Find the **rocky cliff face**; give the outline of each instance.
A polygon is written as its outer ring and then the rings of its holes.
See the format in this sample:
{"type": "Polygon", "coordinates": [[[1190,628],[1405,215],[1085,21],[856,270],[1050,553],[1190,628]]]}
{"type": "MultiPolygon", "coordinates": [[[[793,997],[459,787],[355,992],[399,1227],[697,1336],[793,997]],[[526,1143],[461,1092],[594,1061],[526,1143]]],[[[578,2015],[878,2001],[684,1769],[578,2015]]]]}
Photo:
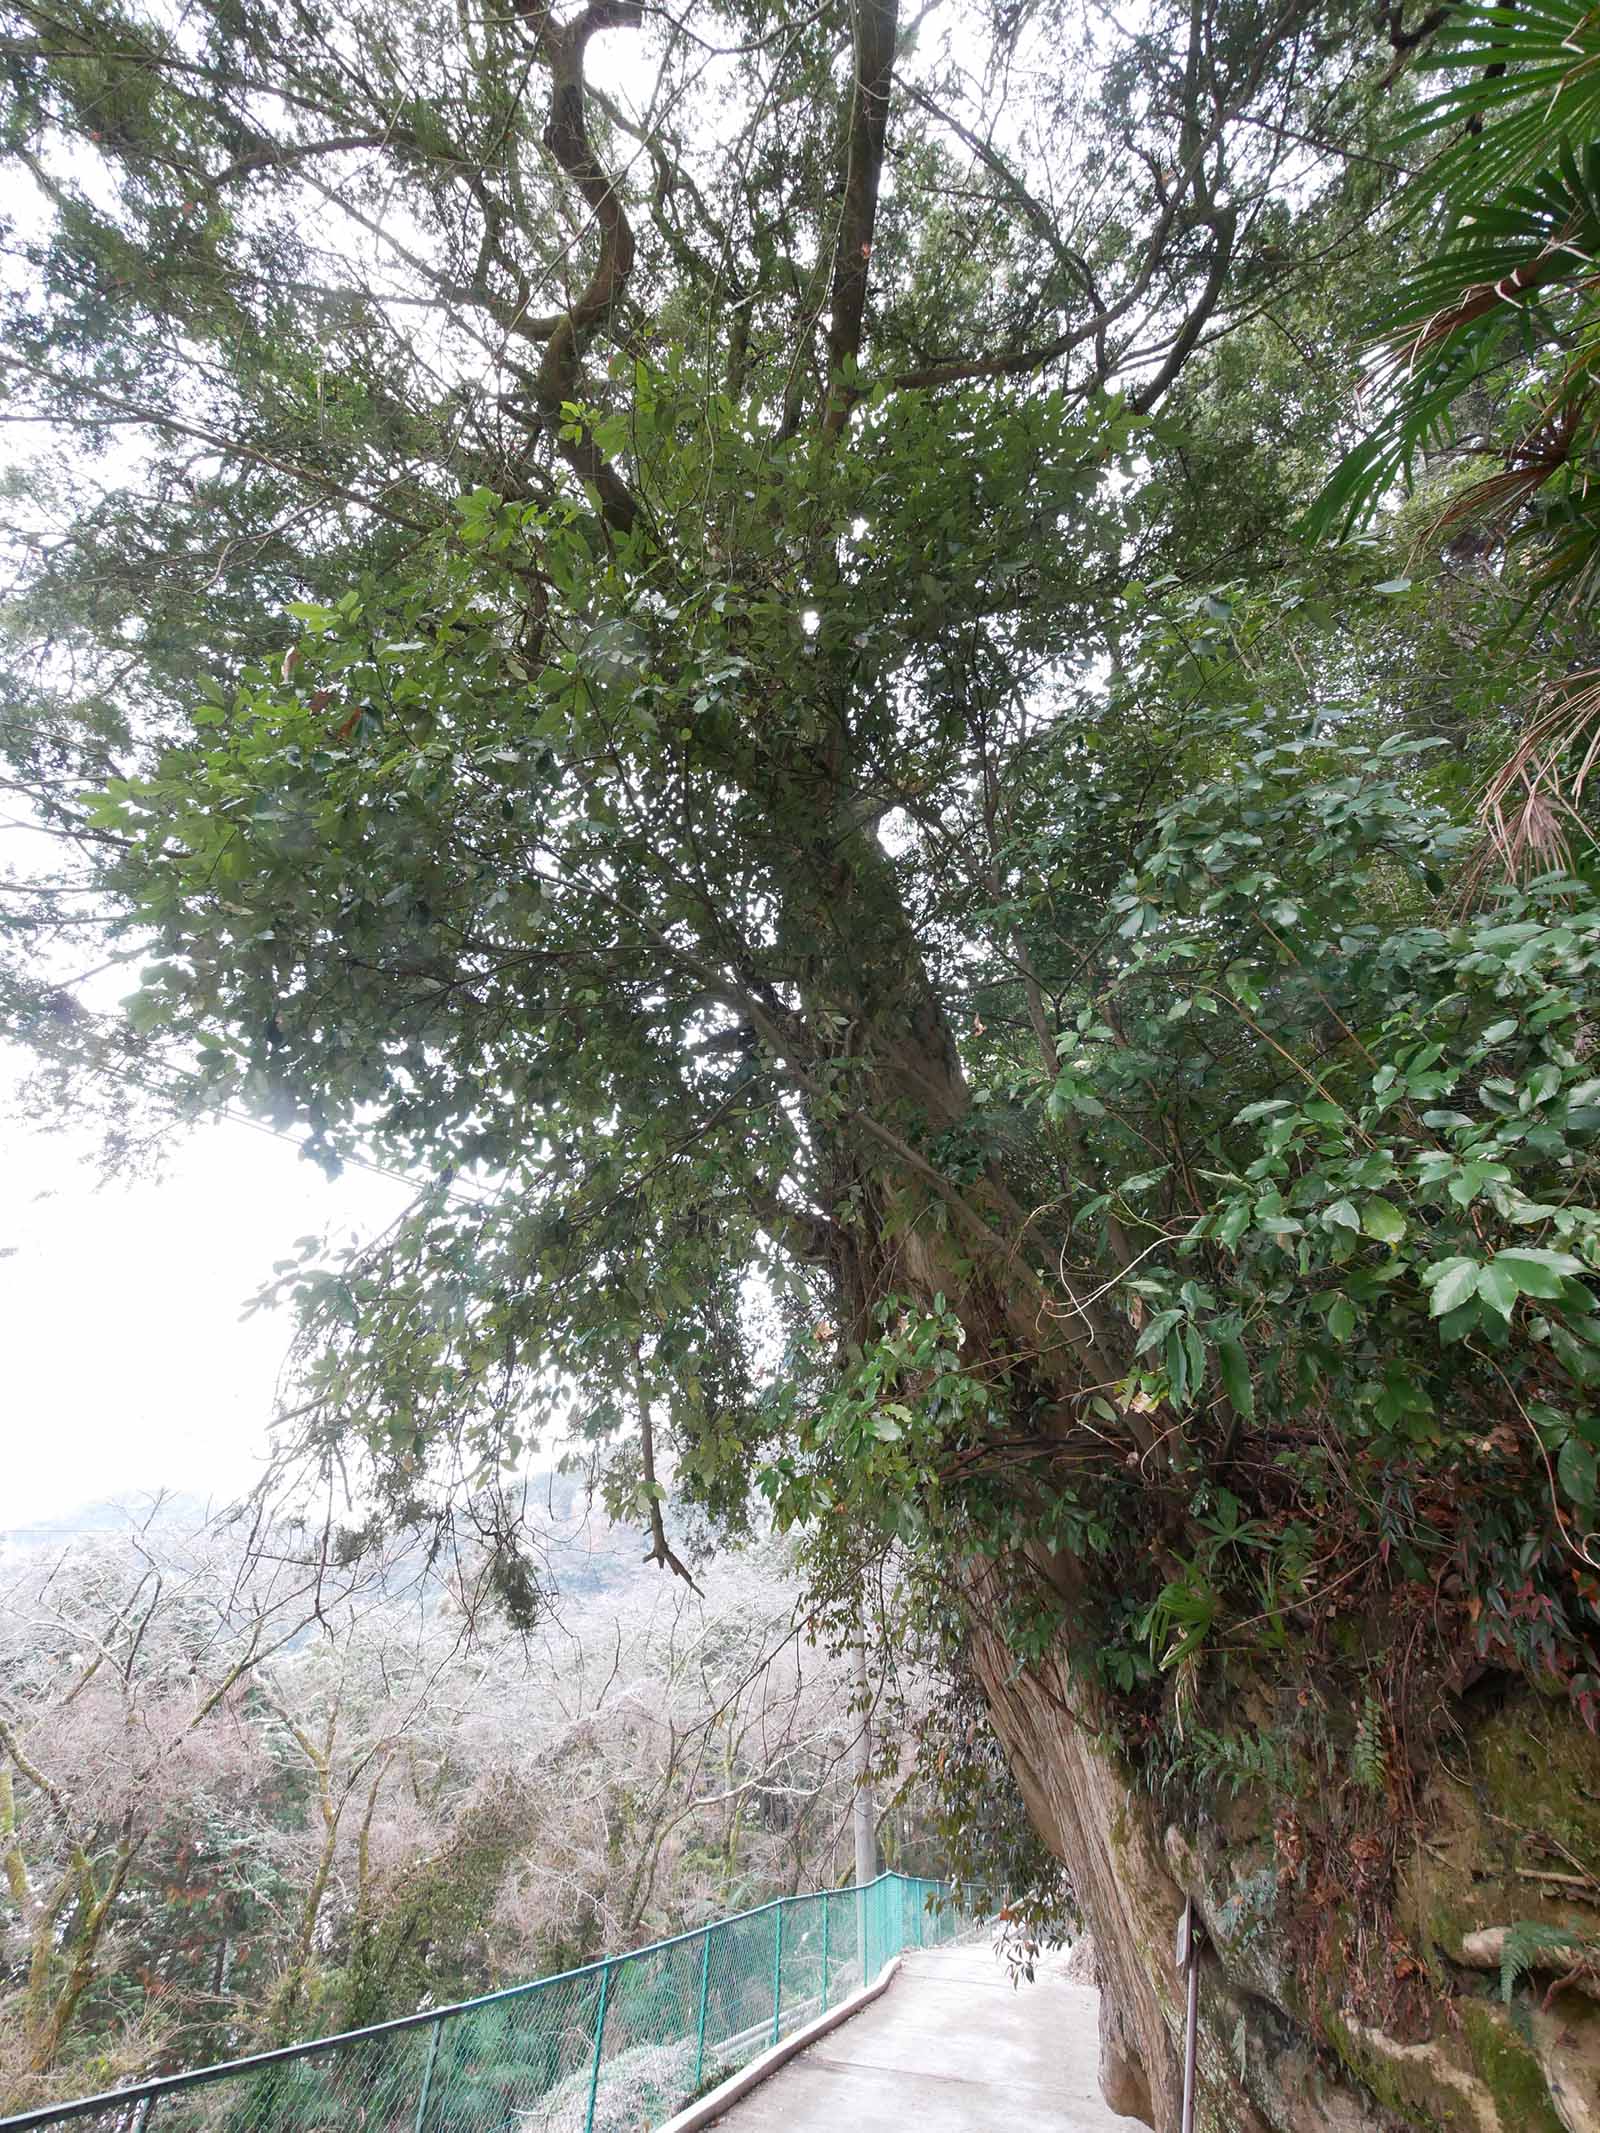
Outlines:
{"type": "Polygon", "coordinates": [[[1016,1674],[1001,1645],[979,1636],[975,1653],[997,1725],[1040,1833],[1068,1867],[1095,1942],[1102,1990],[1102,2087],[1109,2106],[1164,2133],[1177,2133],[1181,2093],[1182,1992],[1171,1963],[1174,1929],[1186,1895],[1194,1897],[1207,1935],[1202,1963],[1198,2125],[1218,2133],[1600,2133],[1600,1745],[1564,1703],[1504,1684],[1482,1684],[1448,1713],[1387,1831],[1350,1835],[1332,1782],[1322,1796],[1293,1799],[1259,1790],[1160,1804],[1139,1787],[1078,1687],[1049,1664],[1016,1674]]]}

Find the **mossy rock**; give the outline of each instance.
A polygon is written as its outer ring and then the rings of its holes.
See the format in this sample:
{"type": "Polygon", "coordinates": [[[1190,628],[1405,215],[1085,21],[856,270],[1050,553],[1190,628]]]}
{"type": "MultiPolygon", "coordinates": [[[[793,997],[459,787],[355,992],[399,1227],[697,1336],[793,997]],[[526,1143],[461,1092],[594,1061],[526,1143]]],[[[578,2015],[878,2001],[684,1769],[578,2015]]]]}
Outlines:
{"type": "Polygon", "coordinates": [[[1525,1692],[1509,1700],[1476,1735],[1472,1744],[1472,1763],[1489,1807],[1508,1822],[1558,1842],[1571,1859],[1585,1871],[1600,1874],[1600,1739],[1583,1727],[1571,1709],[1525,1692]]]}
{"type": "Polygon", "coordinates": [[[1552,2101],[1547,2076],[1535,2052],[1515,2032],[1508,2009],[1496,2003],[1469,2000],[1461,2005],[1461,2017],[1474,2068],[1492,2098],[1502,2126],[1530,2133],[1568,2133],[1552,2101]]]}
{"type": "Polygon", "coordinates": [[[1547,2003],[1543,1995],[1531,2010],[1529,2030],[1561,2122],[1567,2133],[1595,2133],[1600,2127],[1600,2006],[1587,1994],[1568,1989],[1554,1993],[1547,2003]]]}
{"type": "Polygon", "coordinates": [[[1467,1744],[1462,1756],[1441,1761],[1422,1802],[1422,1826],[1399,1875],[1397,1917],[1421,1954],[1459,1964],[1466,1935],[1526,1919],[1566,1928],[1584,1937],[1593,1932],[1594,1912],[1567,1893],[1560,1874],[1600,1876],[1600,1743],[1569,1711],[1527,1691],[1516,1691],[1480,1720],[1464,1711],[1467,1744]]]}
{"type": "Polygon", "coordinates": [[[1489,2000],[1472,2000],[1459,2007],[1459,2025],[1422,2040],[1404,2041],[1372,2026],[1334,2019],[1327,2031],[1343,2061],[1401,2123],[1422,2133],[1570,2133],[1552,2102],[1546,2075],[1534,2050],[1516,2034],[1509,2010],[1489,2000]]]}

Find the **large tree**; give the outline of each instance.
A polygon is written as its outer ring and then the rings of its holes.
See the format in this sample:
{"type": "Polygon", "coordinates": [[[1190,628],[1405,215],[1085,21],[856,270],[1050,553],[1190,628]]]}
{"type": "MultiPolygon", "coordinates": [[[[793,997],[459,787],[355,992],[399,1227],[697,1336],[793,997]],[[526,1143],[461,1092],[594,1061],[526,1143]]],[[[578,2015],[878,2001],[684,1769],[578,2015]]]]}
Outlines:
{"type": "Polygon", "coordinates": [[[1212,2127],[1553,2124],[1583,2001],[1524,1992],[1522,2029],[1490,1991],[1478,1927],[1500,1927],[1508,1994],[1537,1966],[1588,1976],[1575,1908],[1594,1892],[1590,1356],[1586,887],[1558,883],[1502,918],[1461,918],[1459,819],[1497,587],[1442,581],[1426,611],[1369,552],[1288,568],[1286,524],[1325,470],[1355,367],[1348,314],[1407,241],[1372,226],[1393,163],[1372,133],[1376,78],[1413,30],[1253,0],[1156,7],[1136,30],[1058,6],[900,20],[892,0],[672,15],[625,1],[346,14],[221,2],[175,26],[122,7],[13,6],[7,149],[32,177],[4,361],[13,415],[45,439],[18,512],[18,635],[7,704],[16,786],[69,864],[17,892],[16,1017],[56,1067],[263,1109],[327,1161],[374,1156],[419,1178],[417,1205],[371,1252],[288,1272],[305,1317],[283,1459],[364,1465],[372,1521],[428,1521],[463,1484],[494,1527],[507,1602],[538,1600],[491,1485],[552,1424],[592,1440],[670,1570],[666,1485],[736,1523],[755,1489],[812,1533],[820,1599],[840,1606],[875,1550],[901,1548],[985,1697],[1043,1836],[1065,1861],[1101,1951],[1106,2094],[1164,2131],[1178,2122],[1179,2025],[1170,1928],[1186,1891],[1207,1918],[1202,2117],[1212,2127]],[[79,1003],[61,950],[106,929],[147,967],[123,1022],[79,1003]],[[1534,1738],[1563,1772],[1560,1810],[1521,1797],[1534,1738]],[[1406,736],[1441,724],[1466,746],[1434,768],[1406,736]],[[1426,1866],[1441,1827],[1454,1847],[1447,1890],[1426,1866]]]}

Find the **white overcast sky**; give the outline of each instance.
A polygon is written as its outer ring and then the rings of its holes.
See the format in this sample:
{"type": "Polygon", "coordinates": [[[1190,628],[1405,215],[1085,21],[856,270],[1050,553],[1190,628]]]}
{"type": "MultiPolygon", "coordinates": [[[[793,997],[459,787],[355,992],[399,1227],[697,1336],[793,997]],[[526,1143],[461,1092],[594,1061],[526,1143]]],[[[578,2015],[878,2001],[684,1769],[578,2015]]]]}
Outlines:
{"type": "MultiPolygon", "coordinates": [[[[166,1488],[221,1502],[247,1488],[259,1471],[274,1384],[292,1330],[285,1312],[263,1312],[241,1322],[241,1308],[299,1237],[333,1225],[342,1236],[369,1235],[392,1219],[410,1195],[401,1183],[353,1169],[331,1183],[289,1143],[242,1122],[199,1127],[177,1145],[160,1183],[101,1184],[91,1164],[92,1136],[0,1119],[0,1282],[0,1399],[0,1534],[116,1497],[166,1488]]],[[[19,1078],[16,1057],[0,1050],[0,1100],[9,1099],[19,1078]]]]}

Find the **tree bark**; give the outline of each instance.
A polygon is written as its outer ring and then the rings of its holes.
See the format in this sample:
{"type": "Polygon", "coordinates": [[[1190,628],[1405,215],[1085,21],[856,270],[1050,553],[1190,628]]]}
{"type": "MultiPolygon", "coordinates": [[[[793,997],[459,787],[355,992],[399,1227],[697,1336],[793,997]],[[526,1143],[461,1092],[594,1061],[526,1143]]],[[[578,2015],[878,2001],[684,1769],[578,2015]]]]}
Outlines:
{"type": "Polygon", "coordinates": [[[1090,1924],[1101,1968],[1099,2081],[1108,2107],[1163,2130],[1176,2126],[1182,2083],[1176,1986],[1167,1989],[1147,1951],[1169,1951],[1183,1900],[1139,1816],[1129,1811],[1129,1780],[1090,1730],[1071,1715],[1085,1694],[1053,1663],[1018,1674],[1008,1648],[992,1627],[991,1595],[974,1579],[974,1663],[980,1685],[1032,1820],[1044,1842],[1066,1865],[1078,1903],[1090,1924]]]}

